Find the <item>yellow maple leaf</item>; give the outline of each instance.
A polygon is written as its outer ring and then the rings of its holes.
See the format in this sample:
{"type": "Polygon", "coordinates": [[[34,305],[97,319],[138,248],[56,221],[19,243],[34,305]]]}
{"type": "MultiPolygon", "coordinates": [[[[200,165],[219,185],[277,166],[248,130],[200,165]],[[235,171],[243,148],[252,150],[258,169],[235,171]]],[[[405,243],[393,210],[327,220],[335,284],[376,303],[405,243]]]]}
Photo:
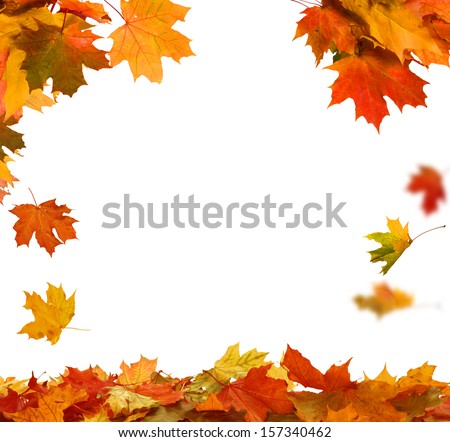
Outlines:
{"type": "Polygon", "coordinates": [[[144,411],[146,415],[150,408],[159,407],[159,402],[149,397],[138,394],[121,386],[116,386],[108,389],[108,398],[105,403],[109,405],[114,414],[114,418],[121,414],[131,418],[127,421],[135,420],[134,418],[142,417],[139,411],[144,411]]]}
{"type": "Polygon", "coordinates": [[[194,55],[189,45],[190,40],[179,32],[171,28],[178,21],[183,21],[189,8],[173,3],[169,0],[132,0],[128,1],[122,0],[121,4],[122,14],[125,24],[113,32],[110,36],[114,42],[110,54],[111,66],[117,65],[123,61],[127,60],[135,80],[142,75],[154,82],[161,82],[163,77],[161,57],[169,57],[178,62],[183,57],[194,55]]]}
{"type": "Polygon", "coordinates": [[[378,232],[367,235],[366,238],[377,241],[381,244],[381,247],[375,250],[369,252],[371,255],[371,262],[376,262],[385,261],[386,263],[382,268],[382,273],[386,274],[392,266],[407,248],[411,245],[413,241],[409,235],[408,228],[408,223],[402,226],[398,218],[394,220],[387,218],[387,225],[390,231],[385,233],[378,232]]]}
{"type": "Polygon", "coordinates": [[[392,0],[388,2],[368,0],[360,0],[356,2],[352,0],[342,0],[343,6],[363,18],[370,27],[370,36],[366,36],[371,40],[374,39],[384,47],[395,53],[401,62],[403,63],[409,51],[420,53],[423,49],[441,56],[441,51],[426,29],[422,26],[422,20],[406,7],[404,0],[392,0]]]}
{"type": "Polygon", "coordinates": [[[53,346],[59,339],[62,331],[69,323],[74,315],[75,305],[75,291],[68,300],[62,287],[57,287],[48,283],[47,296],[47,303],[41,297],[41,296],[34,292],[30,295],[28,292],[24,292],[26,296],[26,303],[24,308],[31,310],[36,320],[27,324],[18,333],[20,334],[25,333],[29,335],[29,338],[40,339],[46,336],[53,346]]]}
{"type": "Polygon", "coordinates": [[[228,384],[232,378],[237,379],[244,377],[251,368],[257,368],[265,364],[264,360],[268,353],[259,352],[255,349],[249,351],[240,356],[239,343],[229,346],[224,356],[215,363],[214,368],[205,371],[195,377],[195,381],[191,385],[190,389],[194,390],[200,388],[205,389],[210,393],[216,393],[220,392],[224,385],[228,384]]]}
{"type": "Polygon", "coordinates": [[[395,310],[409,307],[413,305],[414,297],[401,290],[396,288],[392,289],[387,283],[379,283],[374,285],[373,290],[373,294],[369,296],[357,295],[354,299],[355,302],[360,309],[368,309],[372,311],[380,317],[395,310]]]}

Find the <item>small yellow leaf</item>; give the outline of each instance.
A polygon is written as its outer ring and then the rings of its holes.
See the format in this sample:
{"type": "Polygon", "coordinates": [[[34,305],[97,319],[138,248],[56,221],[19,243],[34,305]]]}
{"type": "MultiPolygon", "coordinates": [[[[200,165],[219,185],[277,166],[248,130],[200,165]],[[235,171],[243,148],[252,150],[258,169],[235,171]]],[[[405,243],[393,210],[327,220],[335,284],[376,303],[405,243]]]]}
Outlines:
{"type": "Polygon", "coordinates": [[[26,296],[26,303],[24,308],[31,310],[36,320],[27,324],[23,327],[19,334],[25,333],[29,334],[29,338],[40,339],[46,336],[53,346],[59,339],[62,331],[69,323],[74,315],[75,305],[75,292],[67,300],[62,285],[58,288],[49,283],[49,287],[47,291],[47,304],[35,291],[31,296],[28,292],[24,292],[26,296]]]}

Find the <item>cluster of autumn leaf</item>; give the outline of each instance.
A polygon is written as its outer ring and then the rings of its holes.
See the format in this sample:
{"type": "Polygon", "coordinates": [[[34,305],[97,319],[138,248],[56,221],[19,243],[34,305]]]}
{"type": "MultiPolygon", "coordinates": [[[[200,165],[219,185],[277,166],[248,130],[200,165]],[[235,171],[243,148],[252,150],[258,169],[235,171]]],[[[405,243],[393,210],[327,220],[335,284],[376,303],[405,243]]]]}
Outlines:
{"type": "Polygon", "coordinates": [[[215,363],[214,367],[193,377],[175,378],[156,369],[157,361],[141,357],[140,361],[128,365],[123,361],[120,375],[107,374],[99,367],[90,367],[82,371],[68,367],[63,375],[40,382],[34,375],[28,380],[0,379],[0,420],[23,422],[59,422],[144,421],[148,422],[201,421],[245,421],[250,422],[273,421],[307,422],[362,421],[450,421],[450,389],[449,384],[432,379],[435,367],[426,363],[398,379],[388,373],[386,368],[375,378],[352,381],[348,369],[350,360],[340,365],[332,365],[324,374],[316,368],[298,351],[288,347],[279,365],[265,361],[267,354],[253,349],[240,356],[239,344],[229,347],[224,356],[215,363]]]}
{"type": "Polygon", "coordinates": [[[308,34],[307,44],[311,46],[318,64],[330,49],[333,54],[333,62],[328,68],[338,72],[339,76],[332,86],[332,96],[330,105],[338,104],[350,98],[356,103],[356,118],[362,116],[379,130],[381,122],[389,113],[384,96],[389,96],[401,111],[406,104],[415,107],[421,105],[425,106],[425,94],[422,87],[428,83],[411,71],[411,63],[416,62],[426,67],[434,63],[449,66],[450,32],[450,3],[446,0],[323,0],[321,4],[310,6],[310,2],[305,2],[307,6],[303,12],[305,15],[298,23],[296,38],[308,34]]]}
{"type": "Polygon", "coordinates": [[[11,128],[22,116],[24,107],[40,111],[45,106],[52,106],[60,93],[71,96],[86,83],[83,72],[83,67],[95,70],[110,68],[126,60],[135,79],[143,75],[151,81],[160,82],[162,78],[161,56],[169,57],[178,62],[181,57],[193,55],[189,45],[190,40],[171,27],[178,21],[183,20],[189,8],[175,4],[167,0],[122,0],[120,10],[112,7],[124,23],[108,36],[115,42],[109,52],[98,48],[94,44],[101,38],[91,31],[95,23],[111,23],[111,19],[106,12],[102,4],[75,0],[1,0],[0,8],[0,203],[16,180],[7,168],[12,154],[19,154],[25,146],[22,135],[11,128]]]}

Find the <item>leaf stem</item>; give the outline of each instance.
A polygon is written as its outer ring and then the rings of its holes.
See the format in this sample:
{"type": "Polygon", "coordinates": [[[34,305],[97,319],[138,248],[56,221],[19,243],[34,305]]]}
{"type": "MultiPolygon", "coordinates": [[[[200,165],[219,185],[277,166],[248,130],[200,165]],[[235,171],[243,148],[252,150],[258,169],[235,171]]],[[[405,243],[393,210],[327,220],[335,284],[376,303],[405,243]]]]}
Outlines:
{"type": "Polygon", "coordinates": [[[37,207],[38,205],[36,201],[35,197],[31,189],[29,187],[28,189],[30,192],[34,201],[34,202],[37,207]]]}
{"type": "Polygon", "coordinates": [[[106,0],[104,0],[106,4],[110,6],[114,11],[118,13],[123,20],[126,21],[124,17],[120,11],[110,3],[106,0]]]}
{"type": "Polygon", "coordinates": [[[203,372],[208,374],[209,375],[218,383],[224,387],[227,385],[221,382],[212,374],[211,373],[211,372],[207,370],[203,370],[203,372]]]}
{"type": "Polygon", "coordinates": [[[91,331],[90,329],[86,329],[71,327],[65,327],[65,329],[80,331],[91,331]]]}
{"type": "Polygon", "coordinates": [[[438,229],[445,228],[446,226],[447,225],[443,225],[441,226],[435,227],[431,229],[425,231],[418,235],[414,238],[413,237],[412,242],[414,241],[421,236],[427,233],[438,229]]]}
{"type": "Polygon", "coordinates": [[[63,33],[63,32],[65,25],[67,14],[67,9],[64,13],[64,16],[62,25],[61,29],[61,33],[63,33]]]}

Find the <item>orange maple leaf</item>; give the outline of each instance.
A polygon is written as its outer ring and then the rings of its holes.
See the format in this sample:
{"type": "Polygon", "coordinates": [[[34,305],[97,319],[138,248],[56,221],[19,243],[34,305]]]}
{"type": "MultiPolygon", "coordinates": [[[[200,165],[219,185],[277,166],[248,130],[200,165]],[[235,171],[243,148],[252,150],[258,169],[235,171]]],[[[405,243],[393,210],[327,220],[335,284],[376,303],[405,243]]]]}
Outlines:
{"type": "Polygon", "coordinates": [[[169,0],[132,0],[128,1],[122,0],[121,4],[122,14],[125,24],[113,32],[109,37],[114,40],[114,44],[110,52],[111,66],[117,65],[127,59],[135,80],[142,75],[154,82],[162,82],[162,71],[161,56],[169,57],[178,62],[183,57],[194,55],[189,45],[190,40],[179,32],[171,28],[178,21],[183,21],[189,8],[173,3],[169,0]]]}
{"type": "Polygon", "coordinates": [[[422,206],[425,214],[431,214],[437,210],[439,200],[445,201],[445,188],[444,190],[442,175],[434,168],[426,166],[420,166],[420,172],[412,177],[407,189],[409,191],[413,193],[424,192],[422,206]]]}
{"type": "Polygon", "coordinates": [[[305,16],[297,24],[297,30],[294,39],[301,37],[308,33],[308,38],[306,44],[310,45],[316,58],[316,66],[322,60],[323,56],[333,45],[342,52],[353,53],[357,40],[353,34],[352,29],[356,24],[355,20],[342,6],[337,0],[324,0],[321,6],[315,6],[307,8],[302,12],[305,16]]]}
{"type": "Polygon", "coordinates": [[[341,103],[348,98],[354,99],[356,110],[356,119],[362,116],[379,130],[382,119],[389,114],[384,96],[389,96],[401,111],[406,104],[416,107],[420,105],[426,106],[425,100],[426,96],[422,87],[428,83],[413,73],[390,51],[378,47],[364,50],[358,55],[346,56],[327,68],[338,72],[339,76],[332,86],[332,98],[329,106],[341,103]]]}
{"type": "Polygon", "coordinates": [[[45,249],[51,255],[55,252],[55,247],[65,242],[70,239],[76,239],[76,233],[73,225],[77,220],[64,214],[72,212],[66,205],[57,206],[55,199],[39,204],[27,204],[17,205],[10,211],[20,219],[14,224],[14,229],[17,233],[15,238],[18,246],[23,245],[28,245],[34,233],[38,244],[45,249]],[[58,236],[57,238],[52,230],[55,230],[58,236]]]}
{"type": "Polygon", "coordinates": [[[312,363],[298,351],[293,349],[288,345],[287,349],[281,364],[284,367],[288,370],[288,375],[291,380],[299,383],[305,387],[315,388],[327,392],[343,389],[355,388],[357,382],[351,381],[348,367],[351,359],[345,363],[338,366],[334,364],[323,374],[311,364],[312,363]]]}

